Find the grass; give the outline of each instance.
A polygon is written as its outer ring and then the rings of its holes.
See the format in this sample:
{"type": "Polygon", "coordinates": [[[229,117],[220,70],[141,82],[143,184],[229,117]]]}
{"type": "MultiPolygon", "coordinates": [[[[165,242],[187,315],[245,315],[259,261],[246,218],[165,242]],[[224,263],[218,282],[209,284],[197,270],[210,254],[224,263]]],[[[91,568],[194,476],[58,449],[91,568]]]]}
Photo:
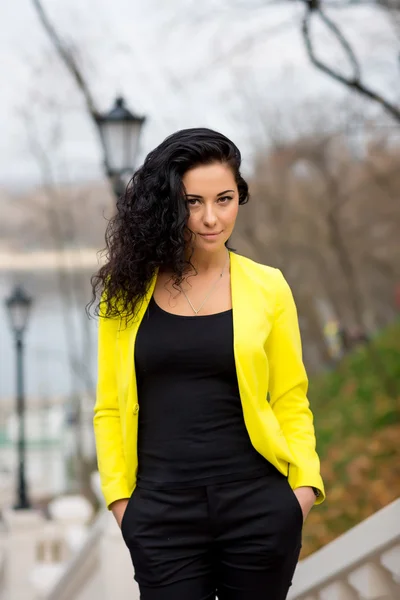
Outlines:
{"type": "Polygon", "coordinates": [[[327,497],[326,501],[310,513],[304,528],[302,557],[311,553],[400,496],[400,320],[371,341],[371,350],[361,347],[345,358],[334,371],[320,375],[310,382],[309,396],[314,417],[322,473],[326,487],[327,497]]]}

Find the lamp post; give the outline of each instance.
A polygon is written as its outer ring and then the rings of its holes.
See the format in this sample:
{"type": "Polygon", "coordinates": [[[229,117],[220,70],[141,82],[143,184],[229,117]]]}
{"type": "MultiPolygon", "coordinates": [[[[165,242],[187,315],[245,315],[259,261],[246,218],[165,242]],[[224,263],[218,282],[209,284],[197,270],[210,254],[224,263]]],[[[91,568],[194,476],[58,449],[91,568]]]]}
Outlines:
{"type": "Polygon", "coordinates": [[[130,175],[134,172],[135,164],[141,131],[146,117],[139,117],[128,110],[122,97],[117,97],[113,106],[110,111],[104,114],[97,114],[96,119],[103,142],[105,151],[105,168],[108,176],[112,183],[113,190],[117,200],[124,192],[127,181],[126,174],[130,175]]]}
{"type": "Polygon", "coordinates": [[[18,424],[18,471],[17,502],[14,509],[29,509],[31,505],[29,501],[28,496],[25,474],[25,409],[24,376],[23,360],[24,350],[23,339],[32,303],[32,298],[26,294],[22,287],[16,286],[11,295],[7,298],[5,302],[15,340],[16,352],[16,396],[18,424]]]}

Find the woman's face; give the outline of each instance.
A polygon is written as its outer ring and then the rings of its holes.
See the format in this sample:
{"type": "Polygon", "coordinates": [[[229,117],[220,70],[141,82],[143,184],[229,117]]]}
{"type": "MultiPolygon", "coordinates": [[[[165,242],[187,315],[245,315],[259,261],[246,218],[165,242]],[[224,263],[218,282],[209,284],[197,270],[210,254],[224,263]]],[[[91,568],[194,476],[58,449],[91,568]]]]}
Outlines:
{"type": "Polygon", "coordinates": [[[237,216],[239,204],[239,194],[233,173],[230,167],[225,164],[217,162],[209,165],[202,165],[187,171],[183,177],[183,182],[190,213],[187,226],[195,234],[194,245],[195,249],[213,252],[221,249],[232,234],[237,216]]]}

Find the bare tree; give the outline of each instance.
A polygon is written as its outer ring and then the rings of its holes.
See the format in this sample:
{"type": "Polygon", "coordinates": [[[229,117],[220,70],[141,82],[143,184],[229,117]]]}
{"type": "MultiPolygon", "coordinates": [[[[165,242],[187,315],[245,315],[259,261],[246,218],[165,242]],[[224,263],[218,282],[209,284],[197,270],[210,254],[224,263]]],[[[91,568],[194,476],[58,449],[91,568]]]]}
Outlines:
{"type": "Polygon", "coordinates": [[[88,464],[84,455],[82,434],[83,422],[82,389],[86,398],[93,404],[94,398],[95,382],[92,370],[94,350],[89,322],[84,309],[87,277],[70,267],[65,253],[74,242],[77,228],[76,219],[71,209],[62,202],[62,195],[56,182],[52,160],[57,153],[62,143],[61,129],[59,119],[55,118],[52,131],[49,137],[49,148],[41,141],[31,113],[20,111],[25,123],[30,150],[38,165],[42,179],[42,190],[47,200],[44,209],[44,215],[47,220],[49,232],[56,258],[56,274],[62,310],[70,378],[70,388],[75,428],[75,442],[76,475],[79,489],[95,502],[95,498],[90,483],[91,460],[88,464]],[[82,315],[78,320],[75,315],[82,315]]]}

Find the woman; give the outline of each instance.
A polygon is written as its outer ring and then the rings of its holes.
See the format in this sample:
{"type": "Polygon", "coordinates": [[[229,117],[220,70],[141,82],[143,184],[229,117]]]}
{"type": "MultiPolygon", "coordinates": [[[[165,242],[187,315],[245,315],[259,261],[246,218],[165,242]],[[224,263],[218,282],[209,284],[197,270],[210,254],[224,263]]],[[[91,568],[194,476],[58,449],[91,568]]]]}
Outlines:
{"type": "Polygon", "coordinates": [[[98,390],[94,421],[99,468],[105,501],[115,516],[130,552],[142,600],[207,600],[217,597],[222,600],[284,600],[300,553],[302,524],[312,506],[324,499],[312,419],[306,394],[307,379],[303,364],[296,311],[291,292],[280,271],[238,255],[228,247],[240,206],[248,202],[248,187],[240,173],[241,154],[234,144],[223,135],[207,129],[188,129],[172,135],[150,153],[117,206],[117,212],[107,230],[108,261],[93,279],[94,293],[103,292],[100,304],[98,390]]]}

